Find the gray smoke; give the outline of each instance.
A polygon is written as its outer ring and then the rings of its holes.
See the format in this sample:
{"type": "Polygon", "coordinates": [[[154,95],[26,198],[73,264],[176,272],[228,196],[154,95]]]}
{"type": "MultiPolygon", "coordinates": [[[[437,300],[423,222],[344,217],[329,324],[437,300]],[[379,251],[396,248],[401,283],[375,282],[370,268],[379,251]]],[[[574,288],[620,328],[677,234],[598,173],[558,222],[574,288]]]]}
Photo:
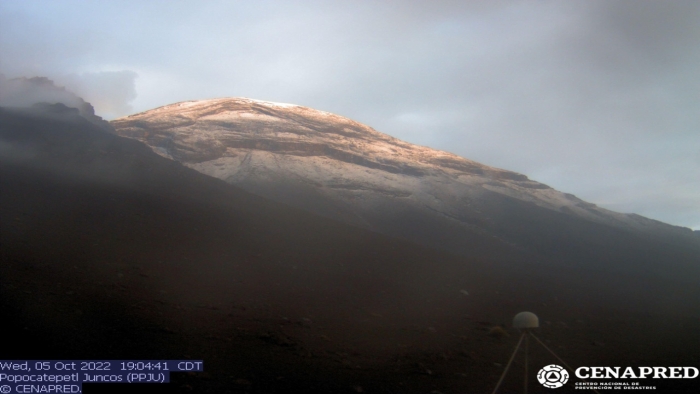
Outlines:
{"type": "Polygon", "coordinates": [[[0,73],[0,107],[33,107],[38,104],[62,104],[68,107],[77,109],[78,113],[84,118],[94,124],[108,131],[112,130],[111,125],[100,117],[96,115],[93,106],[72,92],[54,84],[50,79],[44,77],[22,78],[7,79],[0,73]]]}
{"type": "Polygon", "coordinates": [[[131,113],[134,110],[130,104],[137,96],[135,82],[137,75],[134,71],[113,71],[72,74],[54,78],[57,82],[86,100],[92,104],[99,115],[107,119],[111,119],[131,113]]]}

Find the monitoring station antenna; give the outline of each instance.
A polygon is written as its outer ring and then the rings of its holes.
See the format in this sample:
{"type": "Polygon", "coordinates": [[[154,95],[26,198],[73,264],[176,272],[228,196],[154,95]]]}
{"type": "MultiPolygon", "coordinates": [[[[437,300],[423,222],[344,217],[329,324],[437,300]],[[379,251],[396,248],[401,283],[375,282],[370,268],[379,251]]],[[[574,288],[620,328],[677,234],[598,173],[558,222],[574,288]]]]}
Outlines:
{"type": "MultiPolygon", "coordinates": [[[[528,359],[529,337],[532,337],[559,361],[572,372],[574,370],[550,349],[538,338],[534,335],[533,330],[539,327],[539,318],[533,313],[527,311],[518,313],[513,320],[513,326],[522,332],[518,342],[497,384],[492,393],[492,394],[496,394],[502,383],[524,339],[525,367],[523,393],[527,394],[528,384],[528,359]]],[[[593,389],[594,393],[598,393],[598,391],[593,389]]]]}

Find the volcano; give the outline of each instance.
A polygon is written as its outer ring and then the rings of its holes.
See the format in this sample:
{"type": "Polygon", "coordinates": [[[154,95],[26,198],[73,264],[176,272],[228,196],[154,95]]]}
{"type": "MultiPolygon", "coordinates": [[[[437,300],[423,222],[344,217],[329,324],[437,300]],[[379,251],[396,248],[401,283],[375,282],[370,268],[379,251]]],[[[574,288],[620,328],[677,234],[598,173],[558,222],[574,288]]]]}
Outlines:
{"type": "Polygon", "coordinates": [[[408,143],[378,132],[367,126],[337,115],[301,106],[241,98],[226,98],[177,103],[112,121],[118,135],[136,139],[150,146],[154,152],[258,195],[352,225],[460,255],[583,265],[608,269],[634,269],[665,275],[669,264],[698,269],[696,257],[700,249],[700,238],[689,229],[670,225],[636,215],[609,211],[516,173],[487,166],[450,153],[408,143]]]}

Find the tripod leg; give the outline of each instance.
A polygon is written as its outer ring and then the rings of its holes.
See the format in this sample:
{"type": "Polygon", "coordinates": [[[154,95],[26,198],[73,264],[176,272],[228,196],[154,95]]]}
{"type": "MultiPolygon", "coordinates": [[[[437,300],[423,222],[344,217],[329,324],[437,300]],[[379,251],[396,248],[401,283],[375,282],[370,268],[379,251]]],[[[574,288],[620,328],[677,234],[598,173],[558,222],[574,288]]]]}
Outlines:
{"type": "Polygon", "coordinates": [[[525,360],[524,367],[525,365],[524,384],[524,389],[523,394],[527,394],[528,388],[528,354],[529,342],[529,338],[526,334],[525,339],[525,360]]]}
{"type": "MultiPolygon", "coordinates": [[[[531,332],[528,333],[540,344],[558,360],[567,368],[572,371],[574,371],[574,369],[570,367],[567,363],[558,356],[548,347],[536,336],[531,332]]],[[[596,389],[592,389],[593,393],[599,394],[599,393],[596,389]]],[[[585,382],[587,380],[583,379],[581,379],[585,382]]]]}
{"type": "Polygon", "coordinates": [[[510,359],[499,380],[495,388],[492,393],[492,394],[496,394],[496,393],[503,381],[507,373],[509,368],[512,363],[517,352],[526,334],[526,332],[524,332],[521,336],[512,355],[511,355],[510,359]]]}

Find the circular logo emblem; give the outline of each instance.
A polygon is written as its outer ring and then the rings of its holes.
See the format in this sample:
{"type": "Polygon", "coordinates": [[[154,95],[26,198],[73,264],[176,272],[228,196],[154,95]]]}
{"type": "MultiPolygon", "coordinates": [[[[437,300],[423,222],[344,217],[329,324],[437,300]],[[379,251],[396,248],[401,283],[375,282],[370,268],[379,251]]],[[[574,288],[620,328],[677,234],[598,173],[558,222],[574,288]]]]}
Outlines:
{"type": "Polygon", "coordinates": [[[557,365],[552,364],[544,367],[538,372],[537,377],[538,381],[544,386],[548,388],[559,388],[563,386],[568,380],[569,376],[568,372],[562,367],[557,365]]]}

